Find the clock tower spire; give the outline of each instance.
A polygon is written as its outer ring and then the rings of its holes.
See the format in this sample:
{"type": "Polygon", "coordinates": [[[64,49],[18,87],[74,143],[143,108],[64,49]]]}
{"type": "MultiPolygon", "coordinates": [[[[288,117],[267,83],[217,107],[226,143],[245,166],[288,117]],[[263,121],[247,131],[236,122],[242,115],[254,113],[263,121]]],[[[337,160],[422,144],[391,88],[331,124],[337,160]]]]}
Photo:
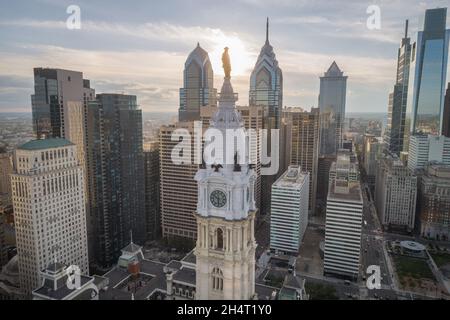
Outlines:
{"type": "Polygon", "coordinates": [[[224,67],[226,74],[219,98],[219,102],[217,110],[211,121],[211,128],[222,133],[222,144],[218,147],[223,150],[222,161],[203,166],[198,171],[195,177],[198,184],[198,201],[196,214],[198,231],[195,251],[196,259],[196,298],[202,300],[210,299],[221,300],[245,300],[252,299],[255,294],[255,254],[256,244],[254,236],[255,210],[254,188],[256,176],[254,171],[249,163],[248,140],[240,113],[236,109],[235,104],[237,97],[233,90],[230,73],[231,67],[227,50],[224,61],[224,67]],[[230,145],[235,145],[235,138],[242,139],[241,143],[246,146],[243,151],[238,148],[229,148],[230,145]],[[232,136],[232,142],[226,142],[232,136]]]}

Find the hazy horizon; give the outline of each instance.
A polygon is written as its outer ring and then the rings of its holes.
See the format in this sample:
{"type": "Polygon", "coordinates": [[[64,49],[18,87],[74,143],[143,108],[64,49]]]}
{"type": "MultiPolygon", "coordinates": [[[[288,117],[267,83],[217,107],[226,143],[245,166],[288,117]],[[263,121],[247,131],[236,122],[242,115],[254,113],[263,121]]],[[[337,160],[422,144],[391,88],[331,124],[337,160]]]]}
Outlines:
{"type": "Polygon", "coordinates": [[[220,58],[224,46],[230,47],[233,86],[239,94],[238,104],[247,105],[250,73],[265,39],[265,17],[271,17],[269,38],[283,72],[285,106],[318,106],[319,78],[335,60],[348,77],[347,112],[383,112],[387,110],[388,96],[395,82],[397,51],[404,32],[405,19],[410,19],[410,35],[413,41],[426,9],[448,5],[448,1],[434,0],[425,2],[418,0],[377,1],[381,11],[381,30],[369,30],[366,25],[369,15],[366,11],[370,3],[363,1],[321,1],[283,0],[277,2],[266,0],[238,0],[224,3],[218,2],[213,5],[205,0],[194,1],[166,1],[162,4],[140,0],[131,4],[106,1],[76,1],[81,10],[81,30],[68,30],[66,25],[68,1],[42,0],[32,2],[21,0],[7,4],[0,12],[0,56],[0,112],[26,112],[32,108],[30,96],[33,92],[33,67],[49,67],[81,71],[98,93],[111,92],[134,94],[145,112],[176,112],[179,104],[179,89],[182,85],[184,61],[198,42],[209,53],[215,74],[215,87],[220,89],[223,75],[220,58]]]}

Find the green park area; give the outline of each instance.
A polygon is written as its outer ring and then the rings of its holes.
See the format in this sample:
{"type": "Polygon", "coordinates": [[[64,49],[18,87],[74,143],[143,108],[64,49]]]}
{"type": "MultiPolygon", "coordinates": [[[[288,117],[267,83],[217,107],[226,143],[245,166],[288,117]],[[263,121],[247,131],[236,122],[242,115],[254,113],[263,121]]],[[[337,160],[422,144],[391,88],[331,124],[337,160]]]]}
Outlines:
{"type": "Polygon", "coordinates": [[[310,298],[310,300],[338,300],[338,296],[337,296],[335,288],[332,286],[324,284],[306,282],[305,287],[305,289],[310,298]]]}
{"type": "Polygon", "coordinates": [[[431,252],[430,254],[438,268],[440,268],[446,265],[449,265],[450,263],[450,254],[446,253],[433,253],[431,252]]]}
{"type": "Polygon", "coordinates": [[[417,279],[424,279],[435,280],[434,276],[425,259],[397,255],[394,256],[394,260],[397,272],[399,279],[407,277],[417,279]]]}

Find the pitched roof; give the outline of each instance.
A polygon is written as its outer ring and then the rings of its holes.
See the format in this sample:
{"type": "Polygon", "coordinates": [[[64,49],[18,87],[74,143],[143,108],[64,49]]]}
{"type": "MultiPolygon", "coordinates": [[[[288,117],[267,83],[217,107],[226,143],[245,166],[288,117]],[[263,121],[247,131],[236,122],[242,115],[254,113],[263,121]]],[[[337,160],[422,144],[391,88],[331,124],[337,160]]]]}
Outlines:
{"type": "Polygon", "coordinates": [[[333,62],[325,74],[325,76],[342,76],[343,74],[343,73],[334,60],[333,62]]]}

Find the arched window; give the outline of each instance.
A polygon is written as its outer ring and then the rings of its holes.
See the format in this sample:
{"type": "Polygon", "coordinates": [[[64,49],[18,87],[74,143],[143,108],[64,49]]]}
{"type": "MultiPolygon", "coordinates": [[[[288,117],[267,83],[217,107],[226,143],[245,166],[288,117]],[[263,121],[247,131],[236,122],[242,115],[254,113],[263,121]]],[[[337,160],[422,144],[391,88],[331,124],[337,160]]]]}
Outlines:
{"type": "Polygon", "coordinates": [[[223,291],[223,274],[221,270],[219,268],[215,267],[213,270],[212,275],[212,286],[213,290],[219,291],[223,291]]]}
{"type": "Polygon", "coordinates": [[[217,249],[223,249],[223,232],[221,228],[218,228],[216,232],[217,240],[216,250],[217,249]]]}

